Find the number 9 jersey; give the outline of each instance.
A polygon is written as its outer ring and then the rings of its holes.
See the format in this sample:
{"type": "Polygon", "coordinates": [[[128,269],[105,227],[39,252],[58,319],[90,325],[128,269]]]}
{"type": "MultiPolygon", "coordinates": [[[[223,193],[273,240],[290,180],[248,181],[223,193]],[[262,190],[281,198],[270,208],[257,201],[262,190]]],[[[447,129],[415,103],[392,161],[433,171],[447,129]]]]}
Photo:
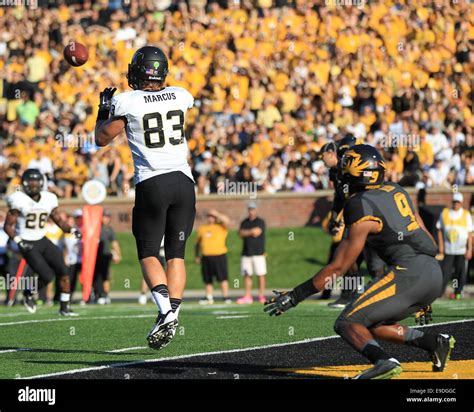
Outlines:
{"type": "Polygon", "coordinates": [[[135,184],[139,183],[154,176],[175,171],[181,171],[194,181],[187,159],[188,155],[188,148],[184,133],[184,122],[186,111],[193,106],[194,98],[188,91],[180,87],[166,87],[158,91],[136,90],[122,93],[112,98],[110,115],[116,117],[122,117],[126,119],[126,132],[134,163],[135,175],[135,184]]]}
{"type": "Polygon", "coordinates": [[[17,221],[16,234],[20,236],[23,240],[32,241],[36,241],[42,239],[46,233],[46,223],[52,211],[58,207],[58,199],[56,195],[47,191],[40,191],[40,198],[37,202],[25,193],[17,190],[6,199],[9,210],[16,210],[20,212],[17,221]]]}
{"type": "Polygon", "coordinates": [[[408,193],[399,185],[395,183],[383,183],[379,188],[358,192],[349,198],[344,208],[344,223],[349,227],[364,221],[376,221],[379,225],[379,232],[368,236],[367,243],[389,266],[400,265],[417,255],[436,256],[436,245],[417,222],[413,205],[408,193]]]}

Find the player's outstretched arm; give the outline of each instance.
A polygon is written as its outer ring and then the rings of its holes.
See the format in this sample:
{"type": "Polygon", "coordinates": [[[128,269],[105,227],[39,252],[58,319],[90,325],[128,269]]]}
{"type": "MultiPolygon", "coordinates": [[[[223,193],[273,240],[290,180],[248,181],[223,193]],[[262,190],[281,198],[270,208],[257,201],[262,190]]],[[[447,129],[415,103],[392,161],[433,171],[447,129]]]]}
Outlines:
{"type": "Polygon", "coordinates": [[[100,99],[98,115],[95,128],[95,143],[101,147],[108,145],[111,141],[123,131],[126,125],[126,121],[124,117],[118,116],[113,116],[109,118],[111,109],[111,103],[113,95],[117,89],[115,88],[105,88],[100,94],[100,99]]]}
{"type": "Polygon", "coordinates": [[[277,316],[293,307],[310,296],[323,290],[328,284],[328,282],[332,282],[334,277],[338,277],[344,275],[351,267],[363,250],[367,237],[371,233],[376,233],[379,229],[379,223],[374,221],[366,221],[351,226],[348,238],[343,240],[337,249],[333,261],[327,265],[312,277],[289,292],[281,292],[273,291],[277,295],[265,303],[265,311],[272,315],[277,316]]]}
{"type": "Polygon", "coordinates": [[[70,226],[67,222],[61,215],[58,209],[59,208],[56,208],[52,210],[51,214],[51,218],[54,222],[62,231],[66,233],[70,233],[74,234],[77,238],[81,238],[82,236],[80,231],[76,228],[70,226]]]}

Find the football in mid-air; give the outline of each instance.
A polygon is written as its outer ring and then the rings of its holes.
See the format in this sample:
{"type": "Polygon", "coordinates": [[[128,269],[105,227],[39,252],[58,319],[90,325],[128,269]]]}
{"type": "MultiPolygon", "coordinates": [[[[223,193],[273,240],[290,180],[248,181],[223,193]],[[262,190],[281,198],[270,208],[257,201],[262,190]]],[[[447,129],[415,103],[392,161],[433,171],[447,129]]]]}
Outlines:
{"type": "Polygon", "coordinates": [[[81,66],[87,62],[89,55],[87,48],[83,44],[73,41],[72,41],[64,48],[64,52],[63,52],[65,60],[71,65],[75,67],[81,66]]]}

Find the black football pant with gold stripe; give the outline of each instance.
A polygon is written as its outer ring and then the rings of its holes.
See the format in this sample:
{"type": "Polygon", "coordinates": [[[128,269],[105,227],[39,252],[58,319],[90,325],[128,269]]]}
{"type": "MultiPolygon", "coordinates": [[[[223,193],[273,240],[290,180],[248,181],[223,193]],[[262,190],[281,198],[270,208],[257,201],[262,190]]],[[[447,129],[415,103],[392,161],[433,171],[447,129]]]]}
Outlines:
{"type": "Polygon", "coordinates": [[[335,329],[338,333],[344,328],[340,328],[342,322],[352,322],[361,324],[369,329],[386,324],[393,324],[408,317],[408,316],[431,303],[439,296],[442,289],[443,277],[440,266],[434,258],[426,255],[419,255],[406,260],[398,266],[388,268],[384,275],[373,280],[367,287],[363,294],[353,297],[336,321],[335,329]]]}

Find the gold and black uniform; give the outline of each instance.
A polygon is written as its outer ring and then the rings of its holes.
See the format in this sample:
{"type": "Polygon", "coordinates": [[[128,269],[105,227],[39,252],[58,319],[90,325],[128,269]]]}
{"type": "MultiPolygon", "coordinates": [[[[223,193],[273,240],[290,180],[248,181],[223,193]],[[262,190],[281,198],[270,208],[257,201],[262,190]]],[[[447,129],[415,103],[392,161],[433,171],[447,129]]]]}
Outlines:
{"type": "Polygon", "coordinates": [[[344,222],[349,227],[365,221],[376,221],[379,225],[379,232],[368,236],[366,244],[372,249],[387,263],[388,267],[383,276],[377,278],[368,286],[363,294],[353,298],[337,320],[361,323],[370,328],[382,324],[390,324],[403,319],[434,301],[439,296],[442,286],[442,273],[439,264],[434,257],[436,253],[436,246],[432,240],[417,222],[413,205],[409,196],[402,187],[394,183],[383,183],[380,188],[368,190],[354,194],[347,202],[344,209],[344,222]]]}

